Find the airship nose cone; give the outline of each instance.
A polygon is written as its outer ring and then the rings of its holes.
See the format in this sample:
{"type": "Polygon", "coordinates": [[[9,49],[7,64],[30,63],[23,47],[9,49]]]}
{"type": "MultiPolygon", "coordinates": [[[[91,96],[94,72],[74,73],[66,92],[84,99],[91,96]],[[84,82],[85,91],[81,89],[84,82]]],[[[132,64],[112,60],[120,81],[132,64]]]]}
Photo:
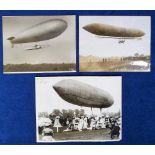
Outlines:
{"type": "Polygon", "coordinates": [[[88,31],[88,26],[84,26],[83,29],[87,31],[88,31]]]}
{"type": "MultiPolygon", "coordinates": [[[[108,108],[109,107],[110,107],[114,104],[114,100],[112,96],[109,94],[107,94],[106,97],[106,101],[104,101],[105,105],[104,106],[108,108]]],[[[105,100],[105,96],[104,94],[104,99],[102,100],[105,100]]]]}
{"type": "Polygon", "coordinates": [[[141,31],[141,35],[144,36],[145,34],[145,32],[141,31]]]}
{"type": "Polygon", "coordinates": [[[93,33],[97,30],[96,29],[94,25],[86,25],[82,28],[88,32],[93,33]]]}
{"type": "Polygon", "coordinates": [[[65,91],[64,90],[63,84],[62,86],[60,82],[56,83],[54,86],[53,84],[53,89],[59,94],[60,94],[65,91]]]}
{"type": "Polygon", "coordinates": [[[110,102],[109,103],[111,107],[114,103],[114,99],[112,98],[110,102]]]}
{"type": "Polygon", "coordinates": [[[54,85],[53,88],[56,92],[59,92],[59,87],[56,85],[54,85]]]}
{"type": "Polygon", "coordinates": [[[112,106],[114,104],[114,100],[113,96],[111,96],[110,103],[112,106]]]}
{"type": "Polygon", "coordinates": [[[68,26],[68,24],[65,20],[59,19],[56,20],[58,25],[59,25],[63,32],[64,31],[65,31],[68,26]]]}
{"type": "Polygon", "coordinates": [[[62,23],[64,24],[65,30],[68,26],[68,25],[66,21],[64,20],[62,20],[62,23]]]}

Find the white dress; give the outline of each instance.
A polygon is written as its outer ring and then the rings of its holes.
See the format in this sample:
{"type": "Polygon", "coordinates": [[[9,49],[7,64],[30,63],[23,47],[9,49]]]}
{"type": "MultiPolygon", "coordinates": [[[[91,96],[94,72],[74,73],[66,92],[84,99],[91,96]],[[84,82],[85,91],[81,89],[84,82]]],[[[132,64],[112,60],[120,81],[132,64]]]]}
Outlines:
{"type": "Polygon", "coordinates": [[[100,120],[102,124],[102,128],[106,128],[105,123],[105,118],[101,118],[101,120],[100,120]]]}
{"type": "Polygon", "coordinates": [[[56,117],[54,122],[54,126],[52,127],[62,127],[59,121],[59,118],[61,117],[56,117]]]}
{"type": "Polygon", "coordinates": [[[85,116],[84,121],[83,128],[86,129],[87,129],[88,123],[87,122],[87,118],[85,116]]]}
{"type": "Polygon", "coordinates": [[[96,123],[94,119],[93,118],[91,119],[90,128],[92,129],[96,127],[96,123]]]}
{"type": "Polygon", "coordinates": [[[80,131],[83,129],[84,121],[82,117],[79,121],[78,128],[79,132],[80,131]]]}

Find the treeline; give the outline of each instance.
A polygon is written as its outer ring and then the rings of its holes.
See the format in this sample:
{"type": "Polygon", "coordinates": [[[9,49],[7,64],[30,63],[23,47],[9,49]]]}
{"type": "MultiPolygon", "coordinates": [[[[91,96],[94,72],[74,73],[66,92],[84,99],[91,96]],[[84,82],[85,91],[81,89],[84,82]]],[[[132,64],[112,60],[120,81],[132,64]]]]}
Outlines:
{"type": "MultiPolygon", "coordinates": [[[[50,113],[45,112],[41,112],[38,114],[38,118],[44,117],[52,119],[56,117],[54,116],[59,116],[65,119],[67,118],[71,118],[71,119],[76,116],[87,116],[87,114],[86,114],[84,109],[79,109],[81,110],[77,109],[73,110],[71,109],[65,110],[67,109],[62,109],[61,111],[58,109],[52,109],[54,110],[50,113]]],[[[120,110],[117,112],[109,112],[111,113],[102,112],[102,115],[112,117],[121,117],[121,113],[120,110]]],[[[98,115],[92,115],[95,117],[98,115]]],[[[100,113],[99,114],[100,116],[100,113]]]]}
{"type": "Polygon", "coordinates": [[[59,116],[64,118],[64,119],[68,118],[72,118],[76,115],[77,116],[84,116],[85,114],[85,113],[84,109],[79,109],[81,110],[77,109],[74,110],[70,109],[67,110],[63,109],[61,111],[58,109],[53,109],[53,111],[49,114],[46,112],[41,112],[38,114],[38,118],[44,117],[52,119],[56,117],[54,116],[59,116]]]}
{"type": "Polygon", "coordinates": [[[4,65],[4,72],[30,72],[34,71],[38,72],[43,71],[71,71],[76,70],[76,64],[74,63],[66,63],[56,64],[58,63],[52,64],[45,64],[47,63],[39,64],[28,64],[24,63],[26,64],[10,64],[4,65]]]}

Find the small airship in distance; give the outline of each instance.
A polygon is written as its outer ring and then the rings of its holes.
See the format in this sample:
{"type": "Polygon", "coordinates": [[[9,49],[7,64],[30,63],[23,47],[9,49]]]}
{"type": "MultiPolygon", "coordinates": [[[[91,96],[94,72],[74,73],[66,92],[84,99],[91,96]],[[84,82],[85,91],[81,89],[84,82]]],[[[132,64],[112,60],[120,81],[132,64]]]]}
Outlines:
{"type": "Polygon", "coordinates": [[[66,79],[68,80],[63,80],[57,83],[53,86],[54,89],[61,98],[70,103],[73,104],[86,107],[96,108],[100,108],[100,110],[103,108],[107,108],[113,105],[114,101],[113,97],[107,92],[103,90],[93,86],[86,84],[82,82],[70,79],[66,79]]]}
{"type": "Polygon", "coordinates": [[[117,43],[124,43],[126,39],[141,39],[145,34],[142,30],[136,29],[132,29],[120,27],[115,26],[106,24],[96,23],[91,23],[93,24],[89,24],[83,27],[84,30],[88,31],[88,32],[98,36],[98,37],[103,38],[108,38],[119,39],[119,42],[117,43]]]}
{"type": "MultiPolygon", "coordinates": [[[[50,19],[52,20],[48,20],[33,26],[21,32],[14,36],[9,37],[8,40],[11,42],[12,46],[13,48],[15,44],[30,43],[43,41],[52,39],[59,36],[61,34],[65,31],[68,25],[66,21],[61,19],[50,19]]],[[[33,47],[31,47],[33,48],[29,50],[39,49],[42,47],[38,48],[40,45],[38,45],[33,47]]]]}

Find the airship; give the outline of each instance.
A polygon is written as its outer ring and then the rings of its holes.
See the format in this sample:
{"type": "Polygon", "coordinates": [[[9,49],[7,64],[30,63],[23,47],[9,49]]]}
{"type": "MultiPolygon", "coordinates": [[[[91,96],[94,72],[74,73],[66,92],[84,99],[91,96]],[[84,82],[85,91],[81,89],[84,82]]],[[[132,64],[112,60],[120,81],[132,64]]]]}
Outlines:
{"type": "Polygon", "coordinates": [[[119,27],[111,25],[98,23],[94,23],[86,25],[82,28],[88,32],[103,38],[108,38],[121,39],[123,39],[118,42],[120,43],[124,43],[125,41],[125,39],[142,39],[140,38],[146,34],[141,30],[137,29],[135,29],[119,27]]]}
{"type": "MultiPolygon", "coordinates": [[[[30,43],[34,42],[38,42],[52,39],[59,36],[60,35],[65,31],[68,25],[66,21],[61,19],[51,19],[38,24],[31,27],[30,27],[14,36],[9,37],[8,39],[11,43],[13,48],[14,44],[30,43]]],[[[36,49],[38,49],[37,47],[36,49]]]]}
{"type": "Polygon", "coordinates": [[[53,86],[54,89],[61,98],[66,101],[72,104],[78,105],[81,106],[94,108],[98,108],[102,109],[103,108],[107,108],[113,105],[114,101],[113,97],[107,92],[103,90],[98,88],[84,83],[76,80],[68,79],[67,80],[63,80],[57,83],[53,86]]]}

